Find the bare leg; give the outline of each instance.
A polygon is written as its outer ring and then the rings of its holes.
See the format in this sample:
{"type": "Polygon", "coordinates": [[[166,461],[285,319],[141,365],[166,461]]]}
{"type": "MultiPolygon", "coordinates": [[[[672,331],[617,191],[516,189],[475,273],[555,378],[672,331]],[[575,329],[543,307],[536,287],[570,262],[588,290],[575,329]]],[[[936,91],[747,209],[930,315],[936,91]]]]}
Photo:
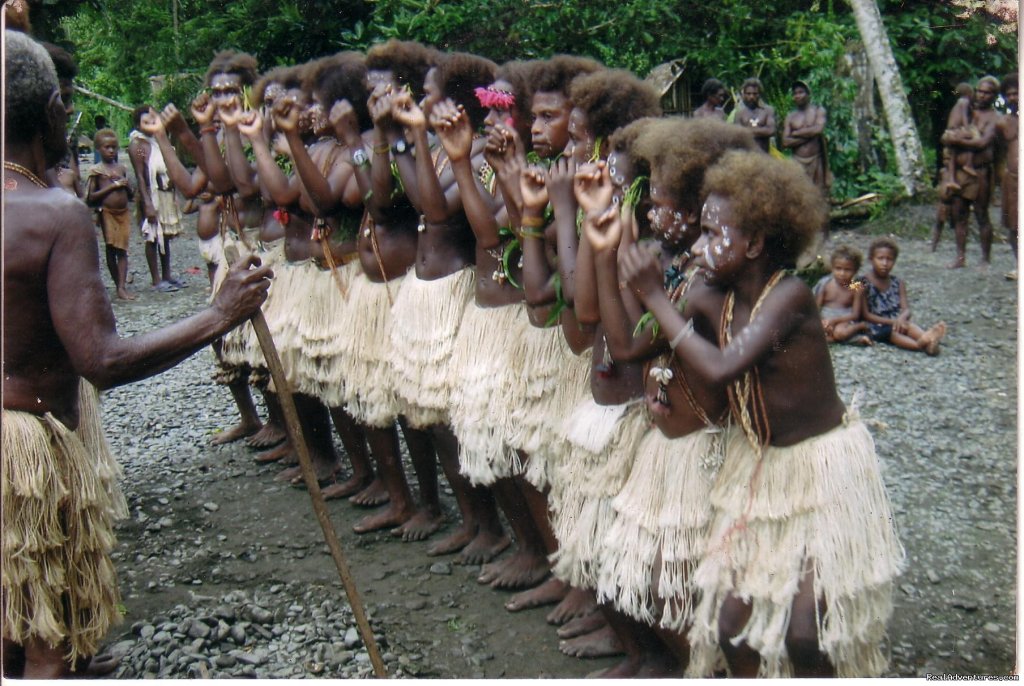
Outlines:
{"type": "Polygon", "coordinates": [[[356,533],[361,533],[399,526],[410,519],[415,511],[413,504],[412,495],[401,464],[397,430],[393,425],[387,428],[374,428],[368,427],[364,429],[371,451],[377,465],[379,477],[387,489],[389,500],[387,507],[363,518],[352,527],[356,533]]]}
{"type": "Polygon", "coordinates": [[[24,656],[25,660],[23,678],[28,679],[57,679],[64,678],[70,675],[70,665],[64,659],[68,646],[63,644],[55,647],[48,646],[45,641],[33,639],[26,642],[24,646],[24,656]]]}
{"type": "Polygon", "coordinates": [[[352,475],[347,481],[331,485],[324,489],[324,498],[334,498],[347,497],[368,485],[374,479],[374,475],[367,449],[364,429],[341,406],[329,410],[336,431],[348,456],[352,470],[352,475]]]}
{"type": "Polygon", "coordinates": [[[794,677],[835,677],[835,670],[828,657],[819,647],[816,617],[825,613],[826,608],[823,601],[817,608],[814,589],[814,575],[812,571],[807,571],[802,578],[792,605],[791,617],[785,640],[786,648],[793,665],[794,677]]]}
{"type": "Polygon", "coordinates": [[[115,281],[117,289],[117,297],[126,300],[135,300],[136,296],[129,293],[126,288],[128,272],[128,256],[126,251],[115,249],[115,258],[117,265],[117,277],[115,281]]]}
{"type": "Polygon", "coordinates": [[[245,442],[248,447],[258,449],[271,447],[286,439],[286,434],[283,427],[283,419],[280,404],[275,394],[266,389],[262,393],[267,410],[267,420],[261,429],[255,434],[246,439],[245,442]]]}
{"type": "MultiPolygon", "coordinates": [[[[475,494],[467,479],[458,472],[458,445],[457,440],[450,428],[439,425],[429,427],[428,432],[433,444],[438,461],[453,491],[463,524],[466,528],[477,529],[475,494]]],[[[408,521],[394,530],[393,535],[402,537],[405,541],[424,540],[437,531],[443,523],[443,515],[438,507],[436,514],[425,510],[418,512],[408,521]]]]}
{"type": "Polygon", "coordinates": [[[160,278],[157,252],[158,252],[156,243],[146,241],[144,250],[147,263],[151,276],[152,286],[156,287],[160,282],[160,278]]]}
{"type": "Polygon", "coordinates": [[[978,225],[982,256],[982,266],[989,266],[993,239],[993,229],[989,215],[989,209],[992,193],[992,166],[982,169],[978,176],[979,189],[977,198],[973,206],[974,212],[978,225]]]}
{"type": "MultiPolygon", "coordinates": [[[[239,412],[240,420],[237,425],[216,435],[211,441],[212,446],[228,443],[251,435],[263,427],[249,389],[247,375],[241,377],[227,384],[239,412]]],[[[222,339],[217,339],[211,345],[218,361],[222,360],[222,339]]]]}
{"type": "Polygon", "coordinates": [[[161,268],[163,281],[169,282],[172,280],[171,269],[170,244],[172,239],[165,237],[164,240],[164,250],[160,257],[161,268]]]}
{"type": "Polygon", "coordinates": [[[19,645],[5,637],[2,640],[2,661],[3,677],[9,679],[22,678],[25,666],[25,650],[19,645]]]}
{"type": "Polygon", "coordinates": [[[954,223],[956,247],[956,259],[949,265],[949,268],[961,268],[965,266],[966,262],[966,248],[968,229],[968,209],[961,198],[957,197],[952,203],[954,223]]]}
{"type": "Polygon", "coordinates": [[[759,670],[760,656],[744,642],[733,645],[731,639],[741,633],[751,615],[751,606],[734,596],[729,596],[724,602],[720,613],[719,626],[719,644],[724,654],[732,676],[736,678],[755,678],[759,670]]]}
{"type": "Polygon", "coordinates": [[[109,245],[105,245],[105,251],[106,265],[112,281],[116,287],[118,284],[117,253],[117,249],[109,245]]]}
{"type": "Polygon", "coordinates": [[[550,571],[543,536],[533,518],[527,500],[519,486],[518,479],[500,479],[495,484],[495,494],[515,535],[516,549],[511,557],[485,565],[477,579],[479,583],[488,584],[497,589],[519,589],[532,587],[544,579],[550,571]]]}
{"type": "Polygon", "coordinates": [[[338,458],[333,445],[330,428],[330,419],[327,409],[315,398],[299,393],[293,395],[302,431],[310,455],[317,481],[327,482],[332,479],[338,470],[338,458]]]}
{"type": "MultiPolygon", "coordinates": [[[[399,417],[399,422],[402,428],[419,487],[419,507],[409,523],[416,519],[417,527],[426,523],[429,529],[430,522],[438,521],[438,527],[443,516],[439,498],[436,449],[428,431],[411,428],[403,417],[399,417]]],[[[398,536],[405,532],[399,531],[398,536]]]]}

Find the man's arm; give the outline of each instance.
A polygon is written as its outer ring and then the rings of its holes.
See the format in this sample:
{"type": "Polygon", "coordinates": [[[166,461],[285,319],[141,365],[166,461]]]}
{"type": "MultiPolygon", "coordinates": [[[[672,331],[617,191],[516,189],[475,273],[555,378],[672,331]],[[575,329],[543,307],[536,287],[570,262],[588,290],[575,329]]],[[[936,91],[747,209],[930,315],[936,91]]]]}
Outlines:
{"type": "Polygon", "coordinates": [[[118,335],[114,316],[98,271],[99,257],[88,209],[82,204],[69,207],[51,250],[47,274],[48,303],[55,329],[76,371],[101,390],[141,379],[166,370],[228,331],[251,315],[265,299],[270,271],[265,267],[249,270],[250,266],[259,262],[257,257],[235,265],[211,306],[190,317],[153,332],[122,338],[118,335]]]}

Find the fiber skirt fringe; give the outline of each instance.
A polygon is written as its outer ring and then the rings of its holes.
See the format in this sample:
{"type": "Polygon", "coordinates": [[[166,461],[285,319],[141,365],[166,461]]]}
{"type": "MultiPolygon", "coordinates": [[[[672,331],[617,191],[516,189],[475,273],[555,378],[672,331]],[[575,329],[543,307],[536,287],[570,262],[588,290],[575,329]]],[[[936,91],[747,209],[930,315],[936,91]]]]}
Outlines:
{"type": "MultiPolygon", "coordinates": [[[[273,296],[263,307],[264,315],[282,362],[288,382],[293,390],[298,390],[298,377],[297,370],[302,354],[302,337],[299,323],[309,316],[308,308],[313,307],[327,286],[337,288],[332,284],[327,284],[321,271],[310,259],[298,262],[284,262],[276,265],[274,284],[272,288],[273,296]]],[[[272,379],[268,390],[276,391],[272,379]]]]}
{"type": "Polygon", "coordinates": [[[400,290],[404,277],[395,278],[385,284],[372,282],[362,272],[352,279],[349,298],[348,325],[354,335],[340,338],[338,353],[347,375],[344,387],[346,409],[359,423],[376,428],[384,428],[392,426],[399,412],[393,376],[390,332],[393,318],[388,292],[394,297],[400,290]]]}
{"type": "Polygon", "coordinates": [[[524,477],[539,490],[551,487],[553,498],[557,498],[559,487],[557,483],[559,467],[567,455],[569,447],[564,438],[563,422],[584,399],[590,397],[590,380],[592,355],[589,348],[577,355],[570,348],[559,331],[559,342],[561,366],[557,385],[544,404],[533,410],[539,412],[543,423],[540,428],[537,447],[531,452],[524,477]]]}
{"type": "Polygon", "coordinates": [[[892,610],[892,583],[903,567],[905,555],[896,533],[872,438],[863,424],[854,416],[832,431],[785,448],[766,446],[761,457],[740,434],[728,441],[726,457],[711,494],[713,513],[706,553],[694,575],[701,597],[689,635],[692,649],[689,674],[708,677],[722,659],[717,643],[719,617],[723,602],[730,593],[749,600],[753,613],[737,640],[743,640],[761,655],[760,676],[789,676],[793,670],[784,643],[790,619],[791,605],[803,573],[812,573],[815,597],[826,609],[816,617],[820,648],[828,655],[839,677],[879,676],[888,663],[880,648],[892,610]]]}
{"type": "MultiPolygon", "coordinates": [[[[114,513],[123,507],[123,499],[113,498],[100,474],[96,456],[89,454],[79,434],[70,430],[49,413],[39,416],[22,412],[2,410],[2,505],[4,526],[0,558],[4,637],[20,645],[33,638],[53,646],[68,641],[67,660],[94,655],[109,628],[120,620],[118,609],[120,598],[110,552],[115,544],[112,522],[114,513]]],[[[89,436],[94,426],[82,432],[89,436]]]]}
{"type": "Polygon", "coordinates": [[[396,390],[402,413],[414,428],[425,428],[432,425],[448,423],[452,389],[458,381],[451,376],[449,363],[466,305],[473,297],[475,269],[467,267],[440,279],[426,281],[417,277],[414,271],[408,273],[395,299],[391,332],[392,360],[396,390]]]}
{"type": "Polygon", "coordinates": [[[466,307],[453,351],[449,373],[459,382],[453,389],[451,401],[451,423],[459,442],[460,471],[474,484],[491,485],[498,479],[518,474],[522,468],[517,455],[508,442],[508,425],[505,413],[507,398],[517,381],[510,354],[514,338],[519,331],[521,305],[515,304],[498,307],[479,307],[472,300],[466,307]]]}
{"type": "MultiPolygon", "coordinates": [[[[252,324],[248,319],[223,337],[222,358],[225,363],[238,366],[247,365],[254,368],[267,366],[252,324]]],[[[274,267],[278,264],[284,262],[284,238],[261,245],[256,252],[263,265],[274,267]]],[[[226,275],[229,266],[222,260],[218,265],[214,278],[213,293],[218,291],[226,275]]],[[[276,276],[271,282],[267,298],[262,307],[265,317],[273,308],[275,286],[277,281],[276,276]]],[[[232,238],[225,238],[225,244],[232,243],[237,246],[241,255],[248,255],[248,249],[242,241],[232,238]]]]}
{"type": "Polygon", "coordinates": [[[505,409],[499,414],[506,420],[506,435],[511,447],[529,454],[538,451],[546,438],[548,423],[544,413],[551,404],[552,398],[562,379],[564,360],[564,347],[563,336],[559,327],[544,328],[532,326],[526,306],[520,306],[517,313],[518,322],[515,334],[511,336],[508,353],[510,366],[509,372],[512,383],[509,394],[503,400],[505,409]]]}
{"type": "Polygon", "coordinates": [[[551,505],[551,524],[559,544],[557,551],[552,554],[553,574],[577,588],[597,588],[599,565],[606,534],[614,520],[611,498],[619,491],[629,473],[639,440],[643,435],[648,423],[642,401],[602,407],[589,397],[580,403],[563,424],[567,447],[565,458],[557,468],[557,477],[552,480],[551,505]]]}
{"type": "Polygon", "coordinates": [[[701,430],[672,440],[652,426],[638,443],[632,468],[625,483],[611,502],[615,520],[602,542],[598,595],[601,600],[613,602],[618,609],[642,622],[653,623],[656,618],[653,590],[654,579],[658,580],[658,595],[666,601],[660,625],[679,631],[690,618],[693,608],[693,572],[703,552],[710,515],[709,494],[714,476],[701,465],[715,443],[713,435],[701,430]]]}
{"type": "Polygon", "coordinates": [[[318,398],[329,407],[340,407],[344,405],[347,370],[341,351],[352,346],[343,346],[343,340],[360,334],[352,324],[349,313],[352,308],[351,284],[356,275],[362,272],[358,260],[337,268],[337,278],[328,270],[319,269],[311,278],[310,287],[302,306],[297,312],[296,326],[300,347],[298,354],[294,356],[295,382],[299,391],[318,398]],[[339,281],[345,292],[344,296],[338,286],[339,281]]]}

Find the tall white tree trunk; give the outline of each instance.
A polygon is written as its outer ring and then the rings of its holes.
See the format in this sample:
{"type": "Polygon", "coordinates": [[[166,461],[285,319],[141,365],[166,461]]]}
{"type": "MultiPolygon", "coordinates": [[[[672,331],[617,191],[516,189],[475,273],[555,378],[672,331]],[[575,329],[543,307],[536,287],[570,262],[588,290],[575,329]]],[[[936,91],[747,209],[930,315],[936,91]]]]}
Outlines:
{"type": "Polygon", "coordinates": [[[926,173],[922,145],[911,112],[909,103],[882,19],[875,0],[849,0],[858,26],[881,99],[895,151],[899,173],[907,194],[912,196],[926,188],[926,173]]]}

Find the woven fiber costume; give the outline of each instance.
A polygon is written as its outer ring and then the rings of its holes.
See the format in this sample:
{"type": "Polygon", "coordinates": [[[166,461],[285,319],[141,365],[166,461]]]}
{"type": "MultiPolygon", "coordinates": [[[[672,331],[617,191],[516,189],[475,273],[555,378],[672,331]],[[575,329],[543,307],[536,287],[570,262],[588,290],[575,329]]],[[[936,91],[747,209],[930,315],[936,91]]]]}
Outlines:
{"type": "Polygon", "coordinates": [[[68,644],[67,660],[95,655],[110,626],[120,621],[120,597],[110,553],[115,544],[113,521],[126,515],[127,508],[117,482],[121,470],[112,457],[100,427],[95,389],[82,379],[79,390],[80,428],[73,432],[49,413],[42,415],[2,410],[2,493],[4,529],[2,539],[3,637],[21,645],[33,638],[55,646],[66,640],[68,644]]]}

